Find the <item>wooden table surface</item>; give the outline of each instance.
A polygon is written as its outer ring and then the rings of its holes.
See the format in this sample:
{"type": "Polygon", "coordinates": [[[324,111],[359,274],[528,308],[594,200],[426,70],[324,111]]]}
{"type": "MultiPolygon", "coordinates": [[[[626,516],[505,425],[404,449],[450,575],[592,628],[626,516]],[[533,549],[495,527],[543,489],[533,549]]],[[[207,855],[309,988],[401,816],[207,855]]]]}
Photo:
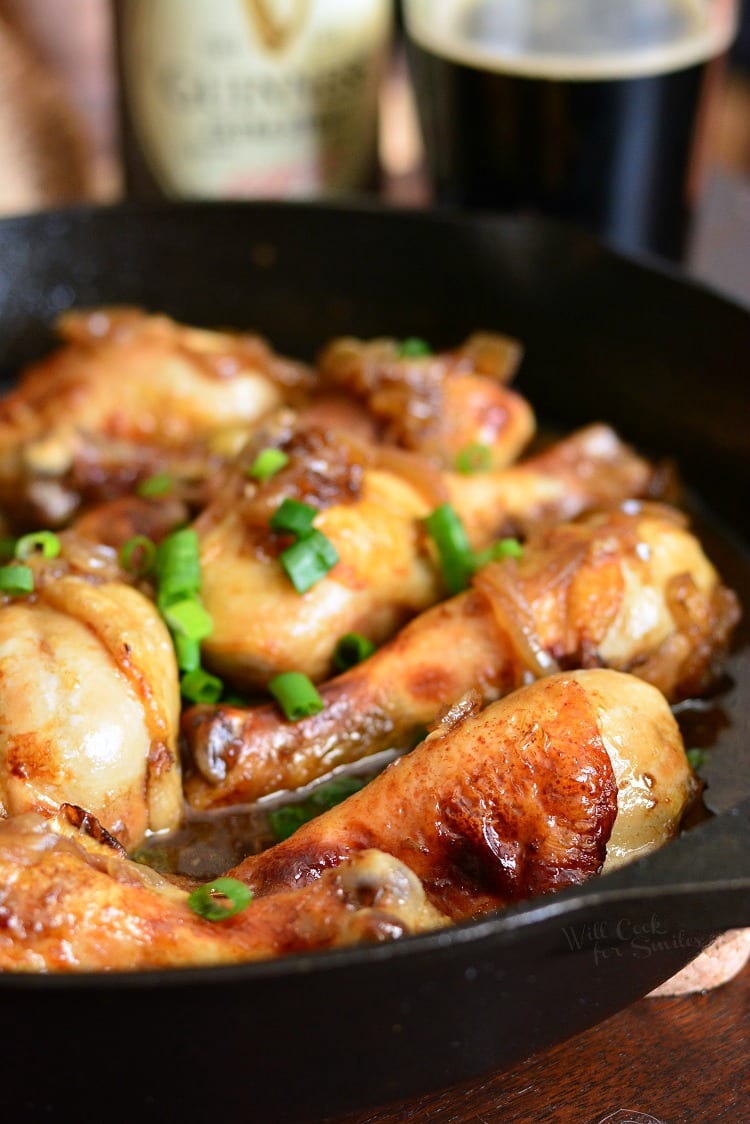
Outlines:
{"type": "Polygon", "coordinates": [[[708,993],[676,998],[644,999],[594,1028],[511,1069],[385,1109],[338,1117],[335,1124],[428,1124],[540,1124],[547,1121],[559,1124],[745,1124],[750,1121],[750,964],[734,980],[708,993]]]}

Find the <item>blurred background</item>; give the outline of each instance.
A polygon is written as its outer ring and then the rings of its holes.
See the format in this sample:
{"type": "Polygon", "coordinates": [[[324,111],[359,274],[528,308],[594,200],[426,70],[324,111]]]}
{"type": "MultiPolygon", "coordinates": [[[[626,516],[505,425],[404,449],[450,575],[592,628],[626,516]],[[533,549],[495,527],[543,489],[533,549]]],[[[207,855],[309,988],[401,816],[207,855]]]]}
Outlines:
{"type": "MultiPolygon", "coordinates": [[[[370,194],[396,205],[428,205],[433,197],[405,54],[401,5],[379,0],[338,6],[350,14],[339,39],[352,43],[358,34],[369,52],[366,72],[360,62],[340,71],[351,113],[347,151],[360,139],[356,165],[343,167],[340,153],[328,152],[322,172],[311,174],[300,159],[295,176],[237,176],[223,180],[219,189],[204,176],[156,186],[140,172],[133,120],[148,96],[148,66],[167,65],[159,51],[175,34],[170,18],[186,36],[187,11],[218,11],[221,5],[171,0],[112,0],[0,0],[0,214],[9,215],[82,201],[109,203],[125,197],[146,195],[295,196],[370,194]],[[370,128],[376,129],[374,156],[365,145],[370,128]],[[377,114],[369,104],[377,98],[377,114]]],[[[703,182],[685,265],[693,273],[750,303],[750,5],[745,3],[705,141],[703,182]]],[[[252,22],[267,55],[278,49],[317,0],[222,0],[236,5],[252,22]]],[[[233,36],[203,27],[203,53],[214,56],[223,73],[233,74],[233,36]]],[[[171,92],[176,107],[222,95],[208,81],[188,87],[176,74],[171,92]]],[[[334,113],[326,100],[334,91],[316,87],[322,123],[334,113]]],[[[304,150],[304,136],[293,138],[298,154],[304,150]]],[[[289,99],[298,90],[289,79],[289,99]]]]}

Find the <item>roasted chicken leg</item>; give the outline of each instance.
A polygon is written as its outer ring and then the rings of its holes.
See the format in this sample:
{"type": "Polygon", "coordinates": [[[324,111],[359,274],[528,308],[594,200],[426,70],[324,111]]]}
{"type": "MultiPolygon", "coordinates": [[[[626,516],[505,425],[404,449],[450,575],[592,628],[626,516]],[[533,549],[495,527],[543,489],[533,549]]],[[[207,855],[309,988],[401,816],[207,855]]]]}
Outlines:
{"type": "Polygon", "coordinates": [[[384,939],[478,915],[530,895],[572,885],[656,847],[675,833],[694,784],[674,719],[658,690],[620,673],[589,670],[542,680],[476,714],[464,704],[414,752],[396,762],[363,790],[277,846],[247,860],[229,874],[250,884],[257,896],[243,912],[216,923],[192,915],[184,892],[153,872],[133,864],[100,841],[34,817],[16,817],[0,825],[0,969],[7,971],[67,971],[231,962],[361,940],[384,939]]]}
{"type": "Polygon", "coordinates": [[[225,705],[192,707],[183,717],[183,731],[195,769],[185,782],[188,801],[197,809],[252,801],[277,790],[299,788],[337,766],[385,748],[411,748],[422,732],[468,690],[477,690],[485,704],[503,695],[531,676],[539,677],[563,667],[607,666],[635,672],[673,698],[701,691],[724,652],[738,615],[736,599],[725,587],[678,513],[665,507],[632,504],[606,513],[589,515],[531,537],[519,562],[512,559],[488,564],[474,578],[474,588],[423,613],[369,660],[321,687],[324,711],[297,722],[285,721],[275,704],[244,709],[225,705]]]}
{"type": "Polygon", "coordinates": [[[116,563],[106,551],[78,543],[68,535],[61,558],[27,560],[34,573],[34,591],[29,596],[0,601],[0,813],[11,816],[30,811],[52,815],[64,801],[84,806],[128,847],[136,846],[148,831],[176,828],[182,816],[183,803],[177,739],[180,705],[176,662],[168,631],[151,600],[118,578],[116,563]]]}
{"type": "MultiPolygon", "coordinates": [[[[311,375],[302,365],[278,357],[258,336],[213,332],[184,327],[163,316],[148,316],[134,309],[103,309],[87,313],[68,313],[57,324],[65,344],[24,372],[18,386],[0,401],[0,507],[16,526],[63,526],[82,504],[104,500],[129,491],[138,480],[166,468],[181,474],[195,471],[194,447],[220,430],[254,423],[284,402],[290,391],[308,383],[311,375]]],[[[201,458],[203,473],[211,470],[211,460],[204,446],[201,458]]]]}
{"type": "Polygon", "coordinates": [[[318,681],[330,674],[335,643],[346,632],[359,631],[378,644],[390,636],[410,617],[437,601],[444,592],[435,550],[424,529],[423,518],[450,496],[476,550],[487,547],[497,535],[547,525],[606,502],[644,493],[651,478],[651,467],[625,447],[607,427],[595,426],[571,436],[537,458],[501,472],[482,473],[469,477],[434,472],[408,478],[402,471],[369,463],[367,451],[335,434],[310,430],[294,433],[280,445],[289,458],[288,465],[260,487],[244,481],[242,490],[225,490],[195,522],[201,541],[204,602],[213,619],[213,633],[202,645],[207,666],[236,683],[251,687],[264,686],[274,674],[295,669],[318,681]],[[288,540],[269,531],[269,518],[286,497],[303,501],[320,510],[314,526],[330,540],[340,560],[331,571],[304,594],[297,593],[277,560],[288,540]]]}

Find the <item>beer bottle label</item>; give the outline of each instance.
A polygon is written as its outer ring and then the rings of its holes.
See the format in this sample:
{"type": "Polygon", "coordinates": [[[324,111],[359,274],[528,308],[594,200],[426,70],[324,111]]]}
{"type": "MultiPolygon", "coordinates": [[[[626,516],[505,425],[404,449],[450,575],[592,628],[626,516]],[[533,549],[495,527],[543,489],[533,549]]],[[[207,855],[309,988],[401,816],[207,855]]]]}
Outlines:
{"type": "Polygon", "coordinates": [[[377,140],[377,95],[391,28],[391,0],[126,0],[121,26],[124,93],[131,128],[143,158],[159,188],[168,196],[230,197],[260,195],[333,194],[363,186],[373,170],[377,140]]]}

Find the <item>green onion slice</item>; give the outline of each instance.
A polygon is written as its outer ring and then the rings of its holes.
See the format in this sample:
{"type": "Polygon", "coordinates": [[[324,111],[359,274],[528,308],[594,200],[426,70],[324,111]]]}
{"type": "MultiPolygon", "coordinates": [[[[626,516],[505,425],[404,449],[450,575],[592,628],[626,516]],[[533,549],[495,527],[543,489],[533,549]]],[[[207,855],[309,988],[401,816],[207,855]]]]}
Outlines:
{"type": "Polygon", "coordinates": [[[303,594],[324,577],[339,561],[338,553],[332,543],[321,532],[312,531],[281,552],[279,560],[298,593],[303,594]]]}
{"type": "Polygon", "coordinates": [[[181,693],[183,697],[192,702],[210,704],[218,702],[223,692],[223,684],[221,680],[205,671],[199,666],[183,675],[180,684],[181,693]]]}
{"type": "Polygon", "coordinates": [[[172,636],[178,667],[182,672],[191,672],[199,668],[201,663],[201,653],[200,642],[183,634],[177,633],[172,636]]]}
{"type": "Polygon", "coordinates": [[[188,905],[193,912],[210,921],[221,921],[233,916],[247,908],[253,897],[252,891],[242,882],[234,878],[220,877],[194,890],[188,898],[188,905]]]}
{"type": "Polygon", "coordinates": [[[0,559],[5,560],[9,560],[15,558],[16,538],[4,536],[0,538],[0,559]]]}
{"type": "Polygon", "coordinates": [[[500,561],[506,558],[520,559],[523,554],[523,549],[521,544],[516,538],[505,538],[496,542],[492,548],[492,556],[493,560],[500,561]]]}
{"type": "Polygon", "coordinates": [[[268,689],[279,704],[286,718],[291,721],[297,721],[320,712],[324,707],[323,701],[312,682],[305,674],[298,672],[285,672],[274,677],[268,684],[268,689]]]}
{"type": "Polygon", "coordinates": [[[426,528],[438,551],[445,586],[450,594],[455,594],[466,588],[475,568],[474,557],[461,520],[451,504],[443,503],[425,519],[426,528]]]}
{"type": "Polygon", "coordinates": [[[457,472],[467,475],[488,471],[491,466],[491,450],[487,445],[480,443],[473,443],[462,449],[457,456],[455,465],[457,472]]]}
{"type": "Polygon", "coordinates": [[[694,770],[698,770],[706,761],[706,751],[700,748],[693,748],[686,751],[686,756],[691,768],[694,770]]]}
{"type": "Polygon", "coordinates": [[[143,498],[157,498],[166,495],[172,490],[174,482],[172,475],[167,472],[160,472],[142,480],[137,486],[136,491],[137,495],[143,498]]]}
{"type": "Polygon", "coordinates": [[[157,547],[154,566],[159,586],[160,600],[164,604],[198,592],[201,586],[201,574],[198,537],[196,531],[190,528],[182,528],[167,536],[157,547]]]}
{"type": "Polygon", "coordinates": [[[30,567],[23,565],[9,565],[0,567],[0,592],[13,596],[18,596],[32,593],[34,589],[34,575],[30,567]]]}
{"type": "Polygon", "coordinates": [[[417,337],[409,337],[401,341],[398,347],[398,354],[400,358],[418,358],[432,355],[432,350],[428,343],[422,339],[417,337]]]}
{"type": "Polygon", "coordinates": [[[285,498],[270,519],[270,526],[273,531],[280,533],[286,533],[301,537],[307,536],[312,532],[314,520],[319,513],[315,507],[290,498],[285,498]]]}
{"type": "Polygon", "coordinates": [[[315,789],[308,798],[298,803],[286,805],[268,813],[269,824],[277,843],[293,834],[300,826],[340,803],[349,796],[363,788],[367,780],[349,776],[336,777],[315,789]]]}
{"type": "Polygon", "coordinates": [[[374,653],[375,645],[365,636],[356,632],[350,632],[343,635],[337,643],[333,658],[334,667],[340,672],[344,672],[362,662],[374,653]]]}
{"type": "Polygon", "coordinates": [[[119,558],[122,568],[128,572],[138,576],[142,576],[148,573],[154,564],[156,553],[156,545],[151,539],[144,535],[135,535],[125,542],[120,549],[119,558]]]}
{"type": "Polygon", "coordinates": [[[247,476],[262,482],[271,478],[289,463],[289,456],[281,450],[270,446],[259,453],[247,471],[247,476]]]}
{"type": "Polygon", "coordinates": [[[26,560],[34,554],[39,553],[45,558],[54,558],[60,555],[61,547],[60,539],[55,533],[46,530],[27,534],[19,538],[15,546],[15,557],[22,560],[26,560]]]}
{"type": "Polygon", "coordinates": [[[301,804],[289,805],[268,812],[268,821],[275,840],[280,842],[289,837],[301,826],[313,818],[301,804]]]}
{"type": "Polygon", "coordinates": [[[213,629],[213,622],[211,616],[196,597],[189,597],[164,605],[162,609],[163,618],[174,633],[183,635],[190,639],[198,641],[210,635],[213,629]]]}

